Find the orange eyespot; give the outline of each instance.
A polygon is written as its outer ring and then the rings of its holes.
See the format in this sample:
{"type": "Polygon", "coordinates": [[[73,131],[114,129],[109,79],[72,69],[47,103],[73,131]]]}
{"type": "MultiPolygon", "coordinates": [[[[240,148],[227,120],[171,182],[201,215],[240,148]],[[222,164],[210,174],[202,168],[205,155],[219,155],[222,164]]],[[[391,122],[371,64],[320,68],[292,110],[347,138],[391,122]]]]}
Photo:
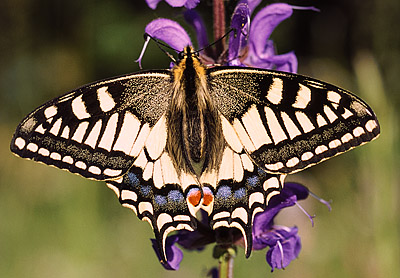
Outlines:
{"type": "Polygon", "coordinates": [[[194,206],[198,206],[200,204],[201,198],[201,191],[198,189],[191,189],[188,194],[187,197],[188,200],[190,204],[194,206]]]}
{"type": "Polygon", "coordinates": [[[204,190],[203,193],[203,205],[206,206],[210,205],[213,201],[214,198],[212,192],[209,190],[204,190]]]}

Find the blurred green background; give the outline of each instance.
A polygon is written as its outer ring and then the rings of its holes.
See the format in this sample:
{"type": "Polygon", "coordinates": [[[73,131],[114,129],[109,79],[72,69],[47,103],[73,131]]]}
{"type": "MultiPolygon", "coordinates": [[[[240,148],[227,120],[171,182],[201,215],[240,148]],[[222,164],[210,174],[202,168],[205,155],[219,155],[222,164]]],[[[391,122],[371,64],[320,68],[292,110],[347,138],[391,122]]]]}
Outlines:
{"type": "MultiPolygon", "coordinates": [[[[90,181],[60,170],[15,157],[9,150],[9,143],[16,126],[25,115],[44,102],[85,83],[138,70],[138,66],[134,61],[139,55],[142,46],[144,28],[149,21],[158,17],[168,17],[184,23],[178,9],[173,9],[162,2],[155,11],[149,9],[142,0],[93,1],[31,0],[2,0],[0,4],[0,210],[0,277],[205,277],[208,268],[216,264],[211,257],[212,247],[202,252],[186,252],[179,272],[166,272],[159,264],[148,240],[153,235],[148,223],[139,221],[131,211],[120,206],[114,194],[101,182],[90,181]]],[[[290,226],[298,225],[303,247],[298,259],[292,262],[286,270],[277,270],[271,274],[265,259],[265,251],[254,252],[251,258],[246,260],[241,249],[233,269],[237,277],[400,277],[399,148],[400,52],[400,0],[343,0],[313,1],[289,1],[290,4],[304,6],[313,5],[321,9],[320,13],[305,11],[295,11],[292,17],[280,25],[272,35],[280,54],[294,49],[299,58],[299,72],[350,89],[372,106],[380,121],[382,133],[378,140],[288,178],[303,183],[319,196],[332,201],[333,211],[328,213],[327,208],[311,198],[301,203],[310,214],[317,214],[315,226],[311,227],[309,219],[296,208],[287,209],[279,216],[278,223],[290,226]]],[[[152,44],[148,50],[143,61],[144,68],[166,68],[170,61],[152,44]]],[[[201,9],[210,16],[209,1],[203,1],[201,9]]],[[[271,2],[264,1],[262,6],[271,2]]]]}

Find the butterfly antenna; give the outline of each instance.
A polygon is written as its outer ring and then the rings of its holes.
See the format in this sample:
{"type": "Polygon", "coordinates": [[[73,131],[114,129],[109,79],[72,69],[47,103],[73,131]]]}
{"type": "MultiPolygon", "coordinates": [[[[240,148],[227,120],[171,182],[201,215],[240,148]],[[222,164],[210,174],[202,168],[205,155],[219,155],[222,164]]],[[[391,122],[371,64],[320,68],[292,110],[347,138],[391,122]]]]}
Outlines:
{"type": "Polygon", "coordinates": [[[145,42],[143,46],[142,50],[139,57],[135,62],[138,62],[139,64],[140,69],[142,69],[141,61],[144,55],[144,53],[147,47],[150,40],[153,40],[161,51],[165,54],[175,63],[176,63],[176,59],[174,58],[172,54],[171,54],[167,51],[160,46],[162,46],[169,49],[179,52],[179,51],[173,48],[159,40],[146,33],[144,35],[145,42]]]}
{"type": "Polygon", "coordinates": [[[210,47],[218,43],[228,36],[231,32],[236,32],[234,28],[232,28],[221,37],[217,40],[210,44],[194,52],[198,53],[197,54],[202,51],[209,47],[210,47]]]}

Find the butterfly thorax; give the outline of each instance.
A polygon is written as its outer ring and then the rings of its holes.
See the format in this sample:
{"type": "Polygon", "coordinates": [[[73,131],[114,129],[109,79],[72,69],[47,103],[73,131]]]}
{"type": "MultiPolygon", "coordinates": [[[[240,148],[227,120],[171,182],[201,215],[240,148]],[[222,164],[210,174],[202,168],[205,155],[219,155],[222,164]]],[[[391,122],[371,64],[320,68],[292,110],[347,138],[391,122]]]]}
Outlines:
{"type": "Polygon", "coordinates": [[[173,68],[174,82],[174,91],[168,114],[168,143],[167,148],[176,167],[195,174],[199,177],[206,168],[214,168],[220,161],[223,148],[222,132],[220,122],[217,111],[212,103],[207,84],[206,68],[201,63],[190,47],[186,47],[182,60],[173,68]]]}

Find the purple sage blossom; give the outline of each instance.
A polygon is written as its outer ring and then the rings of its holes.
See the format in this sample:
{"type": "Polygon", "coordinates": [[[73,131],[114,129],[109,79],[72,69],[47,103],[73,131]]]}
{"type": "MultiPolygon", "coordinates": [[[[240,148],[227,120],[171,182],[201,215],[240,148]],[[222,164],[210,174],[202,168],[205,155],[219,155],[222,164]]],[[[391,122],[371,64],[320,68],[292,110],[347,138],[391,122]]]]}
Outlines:
{"type": "MultiPolygon", "coordinates": [[[[183,7],[183,6],[188,9],[192,9],[195,8],[200,1],[201,0],[165,0],[170,6],[175,7],[183,7]]],[[[150,8],[154,10],[157,6],[160,1],[161,3],[161,0],[146,0],[146,2],[150,8]]]]}

